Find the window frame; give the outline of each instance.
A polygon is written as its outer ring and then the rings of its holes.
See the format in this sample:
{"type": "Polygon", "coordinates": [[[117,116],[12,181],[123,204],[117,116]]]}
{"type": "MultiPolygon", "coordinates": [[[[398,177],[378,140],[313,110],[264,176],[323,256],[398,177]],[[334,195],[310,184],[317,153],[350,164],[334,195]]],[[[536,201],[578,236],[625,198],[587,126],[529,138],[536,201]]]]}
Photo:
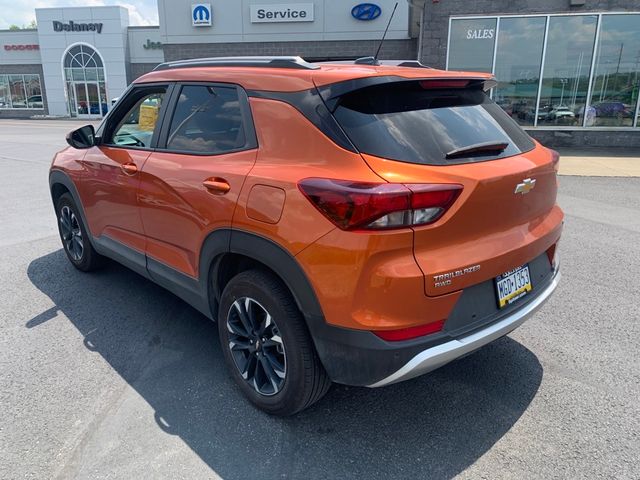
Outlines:
{"type": "Polygon", "coordinates": [[[239,85],[231,83],[219,82],[182,81],[175,84],[168,102],[166,102],[167,108],[165,113],[166,117],[157,140],[156,151],[160,152],[187,155],[214,157],[257,149],[258,145],[254,122],[249,102],[249,98],[246,91],[239,85]],[[245,134],[245,143],[240,147],[222,152],[199,152],[188,150],[182,150],[171,148],[167,148],[167,142],[180,95],[183,88],[188,86],[215,87],[235,88],[238,95],[242,124],[245,134]]]}
{"type": "Polygon", "coordinates": [[[96,140],[98,145],[128,150],[155,151],[157,147],[158,141],[170,100],[175,89],[175,82],[153,82],[155,83],[135,84],[128,89],[117,103],[108,113],[103,122],[98,128],[96,135],[96,140]],[[127,146],[106,142],[105,139],[113,136],[114,130],[123,118],[140,99],[145,96],[145,92],[155,90],[159,87],[166,87],[165,98],[158,114],[158,121],[153,133],[150,145],[142,147],[138,146],[127,146]]]}

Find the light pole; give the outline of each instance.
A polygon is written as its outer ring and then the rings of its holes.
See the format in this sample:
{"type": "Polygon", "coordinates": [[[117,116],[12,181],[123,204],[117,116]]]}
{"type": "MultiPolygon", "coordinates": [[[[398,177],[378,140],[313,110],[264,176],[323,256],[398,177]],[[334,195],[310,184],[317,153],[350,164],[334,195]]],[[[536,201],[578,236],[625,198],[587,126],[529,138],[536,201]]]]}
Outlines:
{"type": "Polygon", "coordinates": [[[564,94],[565,86],[568,82],[568,79],[566,78],[561,78],[560,81],[562,85],[560,103],[559,101],[559,105],[562,105],[563,103],[564,94]]]}

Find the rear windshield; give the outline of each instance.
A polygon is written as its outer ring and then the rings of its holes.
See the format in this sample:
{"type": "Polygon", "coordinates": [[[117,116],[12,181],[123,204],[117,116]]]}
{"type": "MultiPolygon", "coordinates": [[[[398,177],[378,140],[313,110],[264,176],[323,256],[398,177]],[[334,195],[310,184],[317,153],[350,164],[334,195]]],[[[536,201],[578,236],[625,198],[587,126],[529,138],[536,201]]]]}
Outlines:
{"type": "Polygon", "coordinates": [[[477,162],[507,157],[531,150],[535,145],[528,135],[497,105],[485,94],[480,85],[466,88],[431,88],[429,82],[411,81],[366,87],[344,95],[340,100],[334,114],[337,120],[360,152],[395,160],[411,163],[437,165],[477,162]]]}

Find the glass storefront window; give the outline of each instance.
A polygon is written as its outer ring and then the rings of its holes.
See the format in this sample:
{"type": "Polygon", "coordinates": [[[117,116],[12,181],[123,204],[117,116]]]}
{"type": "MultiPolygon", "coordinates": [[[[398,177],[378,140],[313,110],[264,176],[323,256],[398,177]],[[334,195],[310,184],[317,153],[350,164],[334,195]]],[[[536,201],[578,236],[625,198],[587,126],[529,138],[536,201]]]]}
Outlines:
{"type": "Polygon", "coordinates": [[[24,79],[22,75],[9,75],[8,77],[10,89],[11,99],[11,104],[13,109],[20,108],[27,108],[26,92],[24,86],[24,79]]]}
{"type": "Polygon", "coordinates": [[[96,81],[98,80],[97,73],[97,69],[93,68],[86,68],[85,71],[86,80],[89,81],[96,81]]]}
{"type": "Polygon", "coordinates": [[[592,58],[598,17],[594,15],[586,16],[560,16],[550,17],[542,84],[538,114],[538,125],[548,125],[581,126],[586,104],[592,58]]]}
{"type": "Polygon", "coordinates": [[[11,96],[9,86],[8,79],[6,75],[0,75],[0,109],[6,109],[11,108],[11,102],[10,98],[11,96]]]}
{"type": "Polygon", "coordinates": [[[520,18],[502,18],[500,21],[496,54],[495,75],[499,83],[494,90],[493,98],[505,111],[521,125],[533,126],[535,121],[536,108],[546,21],[546,17],[522,17],[520,18]]]}
{"type": "Polygon", "coordinates": [[[640,13],[588,13],[575,15],[563,14],[455,18],[451,18],[447,62],[449,70],[493,72],[498,83],[491,97],[522,126],[531,126],[577,128],[587,127],[640,127],[640,13]]]}
{"type": "Polygon", "coordinates": [[[78,81],[83,82],[85,81],[85,70],[82,68],[73,68],[71,74],[72,72],[72,78],[74,81],[78,81]]]}
{"type": "Polygon", "coordinates": [[[462,70],[484,72],[492,72],[495,37],[497,18],[482,18],[480,19],[458,19],[452,20],[449,41],[449,55],[448,70],[462,70]]]}
{"type": "Polygon", "coordinates": [[[18,74],[12,75],[0,75],[0,109],[43,109],[43,103],[40,76],[36,74],[28,74],[24,75],[18,74]]]}
{"type": "Polygon", "coordinates": [[[24,80],[27,97],[27,108],[32,108],[43,109],[43,101],[41,88],[40,84],[40,80],[38,75],[24,75],[24,80]]]}
{"type": "Polygon", "coordinates": [[[640,15],[603,15],[597,49],[596,61],[586,126],[633,126],[634,117],[640,88],[640,15]]]}

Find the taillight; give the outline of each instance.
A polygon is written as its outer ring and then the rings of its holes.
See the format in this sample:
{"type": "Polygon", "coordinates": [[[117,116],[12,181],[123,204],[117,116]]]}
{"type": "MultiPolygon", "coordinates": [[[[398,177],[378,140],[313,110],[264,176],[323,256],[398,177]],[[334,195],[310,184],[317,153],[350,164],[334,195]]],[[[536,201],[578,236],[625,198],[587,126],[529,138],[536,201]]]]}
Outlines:
{"type": "Polygon", "coordinates": [[[428,324],[407,328],[392,330],[384,330],[372,331],[375,335],[387,341],[400,341],[412,339],[441,331],[446,320],[441,320],[428,324]]]}
{"type": "Polygon", "coordinates": [[[430,224],[439,219],[453,203],[459,195],[463,187],[457,184],[411,184],[369,183],[317,178],[311,178],[300,181],[299,188],[318,210],[337,226],[344,230],[364,229],[369,230],[390,229],[430,224]]]}

